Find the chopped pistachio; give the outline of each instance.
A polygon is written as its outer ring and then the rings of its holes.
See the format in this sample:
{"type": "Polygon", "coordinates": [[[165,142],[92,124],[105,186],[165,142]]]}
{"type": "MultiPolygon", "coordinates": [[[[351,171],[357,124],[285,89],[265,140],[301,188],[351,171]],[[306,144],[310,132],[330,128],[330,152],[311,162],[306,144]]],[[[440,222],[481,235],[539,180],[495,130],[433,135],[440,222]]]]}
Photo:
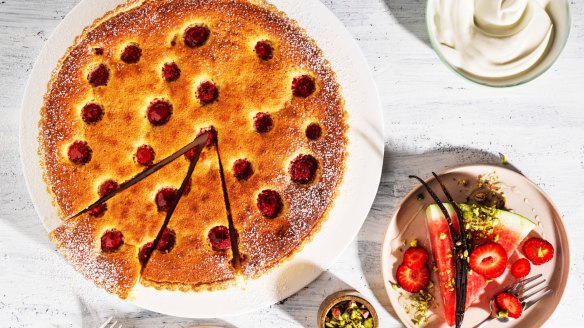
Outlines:
{"type": "Polygon", "coordinates": [[[501,164],[505,166],[505,165],[509,164],[508,163],[507,159],[505,155],[501,153],[499,153],[501,161],[501,164]]]}
{"type": "Polygon", "coordinates": [[[417,247],[418,245],[418,241],[417,239],[413,239],[410,243],[410,247],[417,247]]]}
{"type": "Polygon", "coordinates": [[[446,239],[446,234],[442,232],[442,234],[441,232],[439,237],[441,241],[442,240],[446,239]]]}
{"type": "Polygon", "coordinates": [[[330,328],[374,328],[373,323],[374,323],[369,311],[365,306],[354,301],[344,301],[335,305],[327,314],[325,321],[325,327],[330,328]]]}
{"type": "Polygon", "coordinates": [[[468,180],[460,178],[458,179],[457,180],[457,184],[463,186],[467,186],[468,184],[468,180]]]}
{"type": "Polygon", "coordinates": [[[374,328],[374,323],[373,318],[367,318],[363,323],[363,328],[374,328]]]}
{"type": "Polygon", "coordinates": [[[498,311],[496,315],[497,315],[498,318],[501,318],[508,317],[508,312],[506,311],[501,310],[499,311],[498,311]]]}

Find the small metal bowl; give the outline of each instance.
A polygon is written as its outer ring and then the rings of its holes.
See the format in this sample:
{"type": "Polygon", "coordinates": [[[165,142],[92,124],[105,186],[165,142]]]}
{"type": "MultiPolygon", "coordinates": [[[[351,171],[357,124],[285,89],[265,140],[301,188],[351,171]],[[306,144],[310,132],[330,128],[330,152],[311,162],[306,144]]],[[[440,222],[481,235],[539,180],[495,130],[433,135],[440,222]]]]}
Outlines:
{"type": "Polygon", "coordinates": [[[362,297],[362,295],[355,290],[343,290],[332,294],[327,297],[322,303],[319,309],[317,319],[317,328],[325,328],[325,320],[329,311],[337,304],[346,301],[354,301],[365,306],[369,310],[370,314],[373,319],[375,328],[379,327],[379,321],[377,313],[372,304],[362,297]]]}

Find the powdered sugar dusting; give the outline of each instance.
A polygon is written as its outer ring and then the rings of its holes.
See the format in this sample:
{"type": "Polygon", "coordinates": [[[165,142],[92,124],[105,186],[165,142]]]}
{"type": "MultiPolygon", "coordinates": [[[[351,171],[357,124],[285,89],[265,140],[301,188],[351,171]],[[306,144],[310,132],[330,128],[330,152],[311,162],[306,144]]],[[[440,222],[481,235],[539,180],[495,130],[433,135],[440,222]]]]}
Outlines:
{"type": "MultiPolygon", "coordinates": [[[[246,184],[230,181],[230,195],[239,205],[234,211],[236,227],[241,233],[241,247],[246,256],[244,274],[251,276],[261,274],[292,254],[317,230],[331,207],[344,172],[346,123],[342,97],[333,71],[317,46],[298,26],[273,7],[262,2],[255,4],[242,0],[163,0],[159,1],[134,1],[129,5],[107,15],[84,33],[57,69],[46,97],[40,124],[41,156],[44,160],[47,182],[64,217],[94,201],[94,183],[105,176],[124,181],[141,169],[132,161],[136,143],[153,145],[157,158],[163,158],[190,140],[199,128],[213,124],[221,132],[220,143],[228,159],[245,154],[252,162],[256,171],[246,184]],[[286,166],[298,153],[310,153],[320,162],[317,177],[311,185],[303,186],[291,183],[286,166]],[[254,195],[266,186],[276,189],[284,199],[284,214],[270,221],[258,215],[254,195]],[[144,121],[143,104],[156,97],[170,99],[176,109],[168,123],[154,129],[144,121]],[[70,164],[64,156],[64,149],[75,139],[85,140],[95,150],[92,162],[82,166],[70,164]],[[208,25],[211,33],[207,42],[197,49],[185,49],[182,37],[183,28],[195,23],[208,25]],[[269,111],[275,120],[275,128],[264,136],[259,136],[252,130],[246,131],[248,112],[269,111]],[[193,85],[202,79],[213,81],[219,87],[219,97],[215,103],[204,106],[194,100],[193,85]],[[93,100],[103,105],[105,113],[102,121],[92,126],[85,125],[79,118],[79,105],[93,100]],[[316,92],[308,98],[293,97],[290,84],[293,78],[306,73],[316,79],[316,92]],[[107,86],[92,88],[87,82],[88,69],[103,62],[112,72],[107,86]],[[138,43],[144,51],[139,63],[129,66],[119,62],[120,47],[131,41],[138,43]],[[260,64],[251,46],[257,39],[275,40],[274,58],[260,64]],[[160,78],[160,64],[171,59],[181,67],[181,78],[170,84],[160,78]],[[304,134],[305,124],[317,121],[324,130],[319,140],[308,140],[304,134]],[[93,47],[103,48],[103,54],[95,55],[93,47]]],[[[112,292],[118,286],[132,285],[136,280],[121,281],[120,275],[134,275],[131,268],[137,260],[136,250],[119,253],[115,262],[96,256],[84,258],[78,254],[91,254],[96,236],[86,232],[75,236],[67,234],[68,241],[59,247],[85,276],[112,292]]],[[[76,228],[68,223],[62,233],[76,228]]]]}
{"type": "Polygon", "coordinates": [[[58,249],[72,265],[88,279],[109,292],[117,294],[124,299],[136,282],[139,272],[139,265],[125,255],[136,255],[135,246],[124,244],[118,252],[111,254],[105,254],[100,252],[97,242],[99,239],[98,232],[91,222],[93,220],[86,216],[75,222],[70,222],[66,223],[51,233],[50,237],[55,243],[58,249]]]}

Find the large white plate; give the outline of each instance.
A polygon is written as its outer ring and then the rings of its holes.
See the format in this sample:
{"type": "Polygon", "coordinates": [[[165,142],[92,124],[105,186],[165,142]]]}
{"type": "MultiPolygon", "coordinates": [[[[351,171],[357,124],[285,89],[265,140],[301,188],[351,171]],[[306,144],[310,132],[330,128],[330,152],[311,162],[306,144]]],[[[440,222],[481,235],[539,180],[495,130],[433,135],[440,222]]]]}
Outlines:
{"type": "MultiPolygon", "coordinates": [[[[506,206],[518,213],[539,224],[530,235],[543,237],[555,247],[555,255],[551,261],[539,266],[532,265],[529,277],[541,273],[553,290],[551,294],[523,313],[520,318],[509,323],[491,322],[487,327],[539,327],[549,318],[559,303],[567,283],[569,268],[569,251],[568,238],[560,214],[544,191],[524,176],[516,172],[500,166],[486,165],[467,165],[451,169],[438,175],[456,201],[463,202],[474,186],[478,175],[496,172],[506,198],[506,206]],[[469,186],[463,186],[458,182],[462,179],[469,181],[469,186]]],[[[399,249],[406,250],[401,245],[401,240],[418,239],[429,252],[431,248],[427,231],[425,210],[428,205],[434,202],[422,186],[418,185],[402,201],[389,224],[382,249],[382,271],[388,296],[399,318],[406,327],[416,328],[400,303],[399,290],[392,289],[391,282],[395,282],[395,273],[404,255],[399,249]],[[423,200],[417,199],[420,193],[425,196],[423,200]]],[[[497,292],[512,283],[513,280],[508,270],[503,276],[488,284],[480,295],[479,300],[466,311],[463,327],[474,327],[488,316],[488,300],[497,292]]],[[[434,310],[435,314],[427,327],[438,328],[448,328],[443,318],[443,312],[437,284],[437,276],[434,272],[432,278],[435,283],[434,294],[438,306],[434,310]]],[[[443,201],[445,198],[436,180],[433,178],[427,181],[430,186],[443,201]]],[[[524,257],[518,250],[509,257],[509,263],[513,263],[518,257],[524,257]]]]}
{"type": "MultiPolygon", "coordinates": [[[[239,314],[255,310],[272,304],[292,295],[311,282],[334,262],[355,237],[366,217],[376,194],[381,174],[384,146],[381,107],[374,81],[364,57],[353,38],[338,19],[319,0],[271,0],[273,4],[299,23],[317,43],[333,66],[343,90],[348,114],[349,132],[347,168],[339,194],[327,220],[311,242],[307,243],[301,251],[278,268],[259,278],[222,291],[193,293],[162,291],[138,285],[133,292],[130,301],[142,307],[158,312],[175,316],[205,318],[239,314]]],[[[83,0],[70,12],[56,29],[43,48],[31,73],[23,100],[20,132],[21,156],[26,182],[36,210],[48,232],[60,224],[39,165],[38,144],[38,123],[44,94],[52,72],[59,60],[83,29],[108,11],[113,9],[124,0],[83,0]]]]}

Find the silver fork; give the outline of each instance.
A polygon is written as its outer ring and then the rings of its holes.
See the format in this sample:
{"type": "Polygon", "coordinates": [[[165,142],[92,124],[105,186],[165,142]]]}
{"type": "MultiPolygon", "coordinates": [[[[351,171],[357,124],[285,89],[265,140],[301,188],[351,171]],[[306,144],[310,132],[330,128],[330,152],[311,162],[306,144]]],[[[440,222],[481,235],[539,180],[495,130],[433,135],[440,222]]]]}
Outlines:
{"type": "MultiPolygon", "coordinates": [[[[540,286],[546,282],[546,279],[541,279],[543,274],[538,274],[538,275],[525,279],[519,281],[500,292],[506,292],[517,297],[522,304],[524,311],[528,309],[553,291],[547,284],[533,291],[528,294],[527,292],[535,288],[540,286]]],[[[497,317],[497,309],[495,305],[495,298],[493,297],[489,303],[490,309],[490,316],[474,327],[479,328],[485,327],[488,323],[494,319],[496,319],[501,322],[509,322],[511,318],[505,317],[497,317]]]]}
{"type": "Polygon", "coordinates": [[[113,318],[114,317],[110,317],[98,328],[122,328],[122,326],[120,323],[118,326],[118,321],[113,318]],[[113,322],[111,321],[114,320],[113,322]],[[109,323],[109,327],[108,325],[109,323]]]}

